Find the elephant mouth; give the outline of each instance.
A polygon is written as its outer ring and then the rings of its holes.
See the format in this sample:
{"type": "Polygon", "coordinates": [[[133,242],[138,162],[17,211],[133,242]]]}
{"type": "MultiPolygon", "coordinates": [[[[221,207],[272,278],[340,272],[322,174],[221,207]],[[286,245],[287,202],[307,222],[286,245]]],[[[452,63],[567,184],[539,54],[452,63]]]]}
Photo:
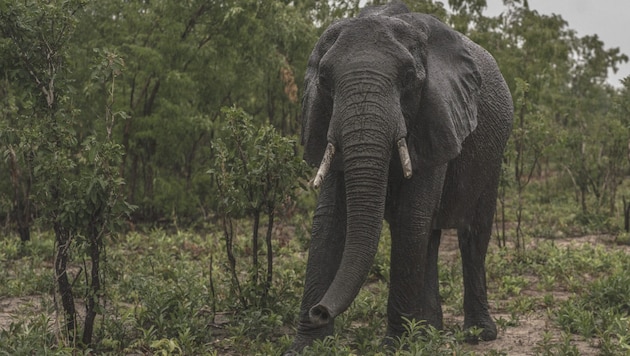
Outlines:
{"type": "MultiPolygon", "coordinates": [[[[330,141],[327,145],[322,161],[316,174],[311,183],[314,188],[319,188],[324,179],[328,173],[336,151],[335,147],[330,141]]],[[[412,176],[412,169],[411,160],[405,138],[403,137],[397,141],[396,145],[398,150],[401,165],[403,171],[403,175],[406,179],[410,179],[412,176]]]]}

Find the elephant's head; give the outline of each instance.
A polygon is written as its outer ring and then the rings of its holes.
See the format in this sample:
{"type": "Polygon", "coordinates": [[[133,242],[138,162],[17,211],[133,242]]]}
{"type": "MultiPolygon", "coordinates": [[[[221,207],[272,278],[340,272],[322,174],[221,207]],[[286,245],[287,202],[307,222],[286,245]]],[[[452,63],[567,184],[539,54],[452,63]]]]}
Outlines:
{"type": "Polygon", "coordinates": [[[458,155],[464,140],[476,127],[477,99],[481,78],[462,36],[431,16],[401,11],[399,5],[393,12],[370,11],[359,17],[336,22],[326,30],[312,52],[306,73],[302,115],[303,123],[302,142],[305,147],[304,159],[313,166],[321,165],[314,182],[317,186],[325,176],[328,169],[343,170],[346,183],[347,221],[345,250],[336,276],[321,301],[309,310],[311,321],[316,325],[325,324],[348,307],[358,292],[373,262],[383,221],[387,187],[390,176],[401,176],[400,172],[389,172],[389,166],[404,170],[404,177],[411,178],[412,172],[444,164],[458,155]]]}

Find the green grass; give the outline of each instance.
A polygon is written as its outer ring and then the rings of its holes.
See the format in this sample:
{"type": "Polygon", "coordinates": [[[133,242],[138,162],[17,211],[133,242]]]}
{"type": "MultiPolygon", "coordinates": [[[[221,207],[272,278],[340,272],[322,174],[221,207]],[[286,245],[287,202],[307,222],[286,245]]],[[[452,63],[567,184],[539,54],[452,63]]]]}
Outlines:
{"type": "MultiPolygon", "coordinates": [[[[247,238],[242,234],[235,246],[239,274],[244,296],[250,304],[246,309],[238,302],[231,281],[221,235],[217,232],[199,233],[153,230],[145,232],[133,232],[108,243],[105,277],[107,302],[98,319],[93,352],[97,354],[167,354],[202,355],[245,354],[278,355],[290,345],[300,301],[306,261],[306,239],[275,239],[274,285],[265,304],[257,303],[261,290],[249,284],[250,255],[247,238]]],[[[522,321],[534,312],[546,316],[548,325],[530,351],[540,355],[573,355],[579,353],[574,340],[584,340],[605,355],[623,355],[630,346],[630,255],[612,245],[584,245],[568,247],[553,240],[535,240],[534,246],[521,251],[492,247],[487,258],[489,296],[493,313],[502,315],[496,319],[501,334],[523,326],[522,321]]],[[[0,304],[23,298],[10,319],[5,315],[0,336],[0,355],[70,355],[78,352],[59,335],[55,309],[52,265],[53,235],[34,234],[33,240],[23,245],[14,237],[0,237],[0,262],[4,272],[0,277],[0,304]]],[[[336,319],[336,333],[333,337],[313,345],[304,354],[373,355],[382,353],[381,344],[386,322],[387,285],[389,269],[389,239],[384,237],[367,283],[348,311],[336,319]]],[[[394,355],[430,354],[435,355],[510,354],[509,350],[487,343],[482,351],[465,343],[460,323],[463,316],[461,268],[459,257],[440,260],[440,279],[445,315],[445,330],[438,331],[412,321],[408,326],[408,335],[392,342],[394,355]]],[[[71,266],[71,277],[78,289],[83,282],[84,260],[73,260],[71,266]]]]}

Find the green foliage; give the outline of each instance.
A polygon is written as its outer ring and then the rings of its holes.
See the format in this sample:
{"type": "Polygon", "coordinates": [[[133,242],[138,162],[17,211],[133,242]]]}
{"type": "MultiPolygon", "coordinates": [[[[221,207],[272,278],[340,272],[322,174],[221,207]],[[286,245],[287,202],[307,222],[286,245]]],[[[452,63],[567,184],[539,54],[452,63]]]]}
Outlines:
{"type": "Polygon", "coordinates": [[[129,207],[124,204],[119,191],[123,181],[119,176],[118,167],[122,151],[112,140],[111,132],[118,114],[112,111],[116,76],[120,75],[125,63],[113,52],[103,52],[99,64],[93,67],[92,79],[104,89],[105,110],[100,116],[105,121],[100,127],[106,128],[106,134],[91,133],[84,135],[77,134],[80,111],[73,105],[72,96],[75,90],[66,67],[70,61],[70,42],[78,23],[76,14],[86,4],[82,1],[53,2],[42,8],[37,0],[3,6],[0,16],[3,20],[1,31],[7,47],[17,53],[15,60],[5,72],[5,77],[22,78],[24,82],[7,88],[11,92],[27,91],[36,101],[10,99],[12,106],[3,122],[10,133],[3,142],[5,156],[9,160],[13,188],[17,192],[12,196],[22,241],[28,240],[31,198],[39,208],[38,215],[44,227],[53,229],[55,233],[54,277],[56,281],[55,290],[60,298],[65,320],[59,342],[67,345],[88,347],[91,343],[96,314],[102,313],[102,285],[101,257],[107,236],[114,230],[118,219],[128,213],[129,207]],[[77,291],[73,290],[74,282],[70,283],[67,267],[75,252],[72,244],[79,244],[79,254],[90,261],[90,268],[85,267],[86,283],[77,291]],[[80,341],[74,296],[76,292],[86,300],[86,314],[80,341]],[[14,119],[24,117],[24,121],[14,119]]]}
{"type": "Polygon", "coordinates": [[[273,276],[273,257],[271,240],[276,210],[281,204],[292,201],[295,197],[297,189],[302,186],[308,169],[305,163],[295,155],[295,141],[280,135],[269,125],[258,128],[254,125],[252,118],[241,109],[233,108],[224,108],[223,112],[226,118],[225,126],[222,132],[224,139],[217,139],[213,145],[216,155],[210,173],[215,181],[219,197],[218,212],[222,220],[226,250],[230,260],[232,271],[233,288],[244,307],[252,302],[257,303],[265,303],[273,276]],[[250,218],[252,222],[252,250],[251,283],[248,289],[253,289],[253,298],[245,298],[235,268],[236,264],[232,249],[234,239],[233,220],[244,217],[250,218]],[[262,213],[268,217],[266,237],[267,263],[266,280],[260,288],[258,282],[259,265],[258,260],[259,249],[258,242],[260,220],[262,213]]]}
{"type": "MultiPolygon", "coordinates": [[[[422,355],[426,354],[437,355],[469,355],[473,353],[464,351],[462,344],[464,340],[464,334],[460,332],[453,334],[448,334],[426,325],[423,321],[410,320],[406,320],[404,337],[394,340],[395,355],[399,355],[403,356],[410,355],[422,355]]],[[[481,330],[473,330],[471,332],[481,332],[481,330]]]]}
{"type": "MultiPolygon", "coordinates": [[[[550,186],[533,185],[529,182],[559,179],[553,189],[571,197],[571,189],[578,204],[568,215],[587,217],[570,222],[579,226],[588,227],[595,221],[604,221],[599,216],[609,217],[616,213],[617,190],[627,168],[627,159],[621,155],[626,152],[629,132],[618,114],[609,111],[623,95],[623,90],[614,89],[604,82],[608,71],[629,59],[616,48],[607,49],[597,37],[588,36],[580,38],[560,15],[545,15],[533,10],[524,1],[505,1],[506,9],[498,18],[491,19],[473,14],[477,1],[459,5],[460,13],[452,19],[461,23],[461,11],[467,12],[470,36],[494,55],[512,92],[515,103],[515,121],[513,134],[506,153],[506,159],[514,178],[503,179],[499,206],[502,220],[513,209],[515,213],[516,227],[514,232],[518,246],[523,245],[524,228],[541,226],[526,215],[534,200],[553,194],[550,186]],[[510,189],[515,189],[516,199],[509,199],[510,189]],[[532,196],[528,194],[529,190],[538,191],[532,196]],[[612,133],[612,139],[606,132],[612,133]]],[[[591,230],[606,231],[612,226],[601,224],[591,230]]],[[[506,242],[506,231],[503,227],[500,242],[506,242]]],[[[545,209],[549,209],[553,201],[551,198],[545,209]]]]}
{"type": "Polygon", "coordinates": [[[577,296],[562,304],[556,313],[556,320],[566,332],[578,334],[585,338],[591,338],[596,337],[601,339],[602,352],[606,354],[620,354],[630,349],[630,301],[629,297],[630,279],[624,271],[618,274],[603,278],[590,284],[587,293],[577,296]]]}
{"type": "Polygon", "coordinates": [[[552,336],[550,332],[545,332],[541,341],[537,343],[535,349],[537,355],[543,355],[548,356],[555,355],[576,356],[580,355],[580,351],[578,350],[577,346],[572,343],[572,339],[571,334],[563,333],[561,336],[561,342],[559,343],[554,341],[552,336]]]}
{"type": "Polygon", "coordinates": [[[41,314],[28,321],[23,321],[11,324],[8,329],[0,331],[0,339],[5,340],[0,342],[0,349],[4,355],[26,355],[39,353],[43,352],[48,355],[74,355],[75,353],[72,347],[60,347],[54,346],[54,337],[47,331],[51,321],[45,314],[41,314]]]}
{"type": "Polygon", "coordinates": [[[216,154],[211,173],[215,179],[220,193],[219,210],[237,219],[264,208],[274,209],[286,199],[296,196],[294,191],[302,185],[307,169],[302,160],[295,155],[296,141],[282,136],[273,127],[268,125],[258,128],[253,122],[252,118],[241,109],[233,108],[223,108],[226,120],[221,137],[213,143],[216,154]]]}
{"type": "MultiPolygon", "coordinates": [[[[125,73],[117,84],[121,94],[113,104],[113,111],[128,113],[113,129],[114,140],[122,145],[124,155],[119,167],[126,181],[125,194],[128,201],[138,207],[134,214],[136,221],[182,225],[200,224],[214,213],[217,205],[216,194],[206,174],[207,168],[214,155],[212,143],[219,136],[221,107],[237,104],[253,114],[255,124],[270,123],[286,136],[297,132],[298,96],[308,54],[317,38],[317,30],[311,17],[324,13],[317,3],[242,0],[215,2],[196,0],[184,2],[141,2],[89,1],[78,15],[78,33],[74,42],[72,64],[74,81],[84,82],[90,75],[88,58],[92,55],[93,48],[106,48],[125,58],[125,73]]],[[[102,108],[92,102],[98,91],[89,91],[87,96],[75,98],[75,104],[82,109],[80,134],[94,126],[93,115],[102,108]]],[[[330,5],[330,11],[342,5],[330,5]]]]}
{"type": "MultiPolygon", "coordinates": [[[[524,238],[522,229],[523,213],[525,202],[523,198],[525,190],[532,180],[535,171],[539,166],[541,159],[545,156],[552,145],[550,138],[550,123],[545,120],[545,115],[536,110],[532,102],[529,83],[520,78],[515,78],[516,88],[514,93],[515,109],[514,126],[510,142],[504,156],[505,164],[513,165],[513,169],[516,194],[516,232],[516,248],[524,248],[524,238]]],[[[505,186],[507,182],[503,178],[502,182],[505,186]]],[[[505,190],[501,191],[505,195],[505,190]]],[[[505,201],[504,197],[500,198],[505,201]]]]}

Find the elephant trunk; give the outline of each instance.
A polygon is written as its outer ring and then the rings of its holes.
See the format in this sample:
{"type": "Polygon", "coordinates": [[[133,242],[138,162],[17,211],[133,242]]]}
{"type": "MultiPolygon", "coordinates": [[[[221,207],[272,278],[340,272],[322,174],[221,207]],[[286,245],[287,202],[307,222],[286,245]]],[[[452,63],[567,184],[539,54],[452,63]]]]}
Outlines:
{"type": "Polygon", "coordinates": [[[390,161],[396,138],[396,131],[394,127],[387,127],[387,120],[377,117],[360,117],[353,120],[344,120],[342,126],[341,149],[344,159],[344,173],[346,185],[347,219],[346,240],[341,262],[334,279],[321,300],[309,310],[309,316],[313,325],[324,325],[331,322],[333,318],[348,308],[358,293],[372,265],[378,246],[384,213],[390,161]]]}

